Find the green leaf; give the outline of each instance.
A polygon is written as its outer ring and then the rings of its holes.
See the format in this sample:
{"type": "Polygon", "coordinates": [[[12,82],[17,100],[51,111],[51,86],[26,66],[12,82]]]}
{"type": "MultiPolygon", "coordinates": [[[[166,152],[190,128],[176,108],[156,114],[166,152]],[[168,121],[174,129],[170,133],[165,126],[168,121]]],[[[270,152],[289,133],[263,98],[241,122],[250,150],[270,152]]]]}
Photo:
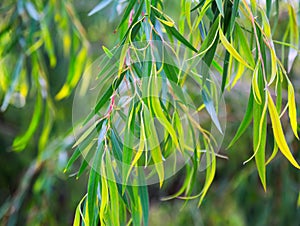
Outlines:
{"type": "Polygon", "coordinates": [[[245,132],[252,120],[253,112],[253,93],[251,92],[252,88],[250,91],[248,103],[247,107],[246,112],[242,121],[235,135],[226,149],[228,149],[239,139],[241,135],[245,132]]]}
{"type": "Polygon", "coordinates": [[[199,201],[198,206],[200,206],[201,205],[206,194],[209,188],[213,181],[215,175],[216,169],[216,159],[215,154],[213,150],[207,150],[206,157],[207,166],[206,171],[206,177],[204,186],[201,192],[200,200],[199,201]]]}
{"type": "MultiPolygon", "coordinates": [[[[169,23],[162,23],[162,24],[165,28],[168,34],[172,35],[173,36],[179,41],[187,47],[194,51],[194,52],[198,52],[198,50],[189,42],[182,36],[174,26],[171,27],[170,28],[169,23]]],[[[158,18],[165,20],[163,21],[168,21],[159,10],[152,6],[152,7],[154,10],[154,12],[158,18]]]]}
{"type": "Polygon", "coordinates": [[[87,195],[85,195],[81,200],[78,205],[76,209],[75,215],[74,219],[73,226],[80,226],[80,218],[82,218],[83,219],[83,223],[86,225],[87,225],[85,221],[84,221],[84,217],[82,212],[81,209],[82,202],[84,201],[87,195]]]}
{"type": "Polygon", "coordinates": [[[106,168],[105,160],[104,162],[102,157],[101,172],[101,202],[99,214],[100,218],[100,225],[106,225],[105,219],[106,211],[108,211],[107,207],[109,202],[109,195],[107,179],[106,168]]]}
{"type": "Polygon", "coordinates": [[[49,28],[47,24],[45,19],[43,19],[40,24],[41,28],[41,32],[44,40],[45,46],[45,48],[50,59],[50,66],[53,67],[56,65],[57,61],[55,52],[52,39],[50,38],[52,37],[50,33],[49,28]]]}
{"type": "MultiPolygon", "coordinates": [[[[266,104],[264,105],[260,105],[254,101],[253,104],[253,140],[254,154],[259,176],[264,189],[265,191],[266,189],[266,174],[265,155],[267,126],[266,109],[266,104]]],[[[268,100],[263,100],[266,101],[268,100]]]]}
{"type": "Polygon", "coordinates": [[[238,8],[240,0],[234,0],[233,2],[232,13],[230,19],[229,32],[231,36],[235,27],[234,24],[235,26],[235,19],[237,15],[238,11],[238,8]]]}
{"type": "Polygon", "coordinates": [[[151,0],[146,0],[146,11],[148,16],[150,17],[151,13],[151,0]]]}
{"type": "Polygon", "coordinates": [[[145,129],[144,121],[142,115],[142,110],[141,113],[141,123],[140,136],[140,141],[138,151],[137,151],[135,156],[131,163],[130,167],[127,174],[126,181],[127,181],[131,171],[134,165],[136,165],[136,164],[142,155],[143,154],[146,140],[145,129]]]}
{"type": "Polygon", "coordinates": [[[23,135],[17,136],[14,140],[13,145],[13,149],[16,151],[21,151],[25,149],[29,141],[38,127],[42,112],[42,98],[41,94],[38,94],[37,97],[36,101],[35,108],[32,118],[27,130],[23,135]]]}
{"type": "Polygon", "coordinates": [[[145,176],[143,171],[138,171],[138,178],[140,186],[138,186],[138,191],[141,204],[142,208],[143,221],[144,225],[143,223],[144,226],[148,226],[149,216],[149,201],[148,190],[147,185],[143,185],[147,183],[145,183],[145,176]]]}
{"type": "MultiPolygon", "coordinates": [[[[156,76],[155,76],[151,78],[154,81],[150,81],[149,85],[151,85],[151,90],[152,90],[151,94],[154,96],[151,98],[150,97],[151,106],[153,110],[153,112],[158,120],[168,132],[170,135],[172,139],[172,140],[176,146],[176,147],[180,149],[178,141],[176,132],[173,127],[171,123],[170,123],[162,110],[162,106],[160,105],[159,96],[159,91],[161,87],[161,80],[156,76]]],[[[154,65],[153,70],[156,70],[155,66],[154,65]]]]}
{"type": "MultiPolygon", "coordinates": [[[[98,203],[97,191],[99,179],[99,175],[97,171],[92,168],[89,174],[88,187],[88,193],[87,197],[88,203],[88,209],[89,223],[90,221],[92,225],[94,225],[96,224],[96,220],[98,215],[96,214],[94,214],[98,212],[97,202],[98,203]]],[[[100,162],[98,158],[97,160],[96,157],[94,162],[96,161],[100,162]]],[[[97,152],[100,152],[100,150],[97,150],[97,152]]]]}
{"type": "Polygon", "coordinates": [[[106,164],[107,176],[110,196],[110,200],[111,210],[110,208],[111,217],[113,225],[118,226],[120,225],[119,216],[120,209],[119,206],[120,206],[119,201],[119,195],[117,185],[115,181],[115,179],[112,164],[112,160],[110,156],[110,154],[107,149],[105,154],[106,160],[106,164]]]}
{"type": "Polygon", "coordinates": [[[114,91],[118,88],[122,81],[127,71],[128,70],[126,70],[122,72],[120,76],[116,78],[111,86],[109,86],[107,90],[104,93],[99,99],[96,104],[93,111],[89,114],[85,120],[84,124],[86,124],[94,115],[98,113],[101,108],[106,104],[112,95],[114,91]]]}
{"type": "Polygon", "coordinates": [[[86,61],[87,55],[87,49],[84,47],[82,47],[78,53],[72,57],[71,57],[71,61],[73,61],[70,64],[69,73],[67,79],[67,81],[63,86],[60,91],[56,94],[55,98],[56,100],[60,100],[67,97],[71,94],[71,92],[80,80],[82,72],[83,72],[86,61]],[[76,58],[74,59],[72,59],[72,58],[76,58]]]}
{"type": "Polygon", "coordinates": [[[97,220],[99,215],[94,213],[98,213],[98,202],[97,191],[98,189],[100,176],[99,173],[101,170],[102,158],[104,150],[104,142],[102,137],[107,128],[106,123],[103,123],[101,130],[99,134],[98,142],[96,152],[93,159],[92,166],[89,177],[88,186],[88,193],[87,197],[88,203],[89,223],[90,221],[92,225],[96,225],[97,220]]]}
{"type": "Polygon", "coordinates": [[[69,159],[67,164],[64,170],[64,173],[67,172],[67,171],[74,162],[78,159],[81,154],[81,149],[78,147],[77,147],[70,158],[69,159]]]}
{"type": "Polygon", "coordinates": [[[133,153],[133,147],[134,133],[133,135],[135,120],[135,116],[134,111],[135,113],[135,108],[133,103],[131,103],[128,111],[128,115],[125,128],[124,136],[124,140],[122,157],[122,177],[124,182],[123,185],[122,190],[122,194],[124,194],[130,168],[130,164],[132,159],[133,153]]]}
{"type": "MultiPolygon", "coordinates": [[[[191,12],[195,11],[197,9],[202,7],[205,2],[205,0],[200,0],[198,4],[191,9],[191,12]]],[[[200,8],[200,10],[201,10],[201,9],[200,8]]]]}
{"type": "MultiPolygon", "coordinates": [[[[299,41],[299,33],[298,29],[297,16],[295,10],[292,5],[289,5],[289,18],[290,36],[290,43],[297,47],[298,49],[299,41]]],[[[293,65],[294,61],[297,56],[298,55],[296,50],[292,48],[289,49],[288,60],[288,70],[286,71],[290,72],[293,65]]]]}
{"type": "Polygon", "coordinates": [[[243,31],[242,30],[238,23],[236,23],[235,29],[237,37],[239,37],[239,48],[246,60],[253,69],[255,67],[255,63],[251,50],[249,46],[249,42],[246,38],[243,31]]]}
{"type": "Polygon", "coordinates": [[[217,39],[218,35],[219,23],[220,17],[218,17],[214,22],[210,28],[208,33],[200,47],[199,54],[203,54],[207,52],[213,45],[217,39]]]}
{"type": "Polygon", "coordinates": [[[147,139],[148,146],[150,151],[151,151],[151,156],[155,165],[156,170],[159,177],[160,184],[160,188],[162,186],[164,179],[164,173],[163,158],[157,135],[155,126],[152,118],[151,117],[151,112],[145,107],[143,113],[144,111],[144,121],[148,123],[145,123],[145,131],[147,139]]]}
{"type": "Polygon", "coordinates": [[[130,0],[126,9],[122,17],[120,24],[119,23],[118,28],[120,28],[126,20],[127,20],[130,13],[134,6],[135,4],[136,6],[137,0],[130,0]]]}
{"type": "Polygon", "coordinates": [[[113,56],[113,53],[107,48],[103,45],[102,48],[105,53],[109,58],[110,60],[113,56]]]}

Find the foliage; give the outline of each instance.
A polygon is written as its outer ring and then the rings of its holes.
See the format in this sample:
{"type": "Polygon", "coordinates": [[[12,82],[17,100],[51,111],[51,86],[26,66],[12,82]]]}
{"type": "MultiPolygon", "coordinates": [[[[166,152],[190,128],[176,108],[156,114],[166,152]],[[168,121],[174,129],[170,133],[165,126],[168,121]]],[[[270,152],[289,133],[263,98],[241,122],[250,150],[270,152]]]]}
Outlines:
{"type": "MultiPolygon", "coordinates": [[[[149,195],[146,181],[148,177],[140,167],[152,166],[150,174],[158,177],[160,188],[165,184],[166,172],[163,162],[175,152],[190,153],[181,187],[173,194],[164,198],[166,200],[177,198],[185,200],[198,199],[197,206],[201,205],[216,174],[217,158],[224,156],[217,154],[214,134],[207,129],[213,125],[222,133],[224,128],[218,117],[220,110],[217,106],[221,102],[223,93],[232,91],[243,78],[250,84],[247,109],[236,133],[229,143],[228,148],[232,148],[253,121],[253,154],[244,163],[254,160],[263,189],[267,189],[267,166],[275,157],[279,150],[295,168],[300,169],[284,134],[285,125],[280,122],[284,114],[288,114],[290,125],[294,135],[298,140],[297,111],[293,84],[290,75],[291,69],[299,50],[299,36],[296,7],[292,3],[275,1],[274,6],[267,0],[265,7],[253,1],[207,0],[193,1],[181,0],[179,20],[175,22],[167,13],[165,5],[169,1],[153,0],[127,0],[116,32],[119,38],[116,49],[103,48],[105,55],[100,61],[101,70],[98,76],[102,82],[109,84],[97,100],[88,116],[76,125],[75,130],[80,131],[76,141],[70,141],[69,134],[55,150],[73,147],[75,149],[65,168],[65,172],[69,172],[83,153],[84,157],[76,174],[77,178],[88,172],[87,192],[79,203],[75,213],[73,225],[142,225],[148,225],[149,217],[149,195]],[[188,146],[185,138],[181,136],[184,126],[178,112],[185,112],[181,94],[174,86],[189,89],[190,85],[184,71],[170,63],[172,54],[177,58],[181,57],[180,51],[183,47],[186,59],[201,60],[208,67],[202,67],[200,82],[203,88],[197,91],[191,90],[195,98],[199,96],[202,101],[197,108],[197,112],[207,111],[213,121],[207,128],[188,118],[188,125],[196,125],[197,135],[193,132],[189,134],[193,143],[192,147],[188,146]],[[114,106],[116,99],[121,99],[120,88],[129,84],[132,85],[129,89],[128,113],[124,115],[114,106]],[[140,54],[136,42],[161,41],[169,47],[163,56],[157,54],[163,46],[154,49],[150,44],[145,51],[145,55],[140,54]],[[283,36],[277,28],[280,15],[285,9],[289,16],[283,36]],[[158,98],[166,89],[173,91],[174,104],[164,103],[158,98]],[[219,75],[221,87],[214,86],[208,78],[209,68],[219,75]],[[121,136],[113,118],[119,117],[125,126],[121,136]],[[274,140],[272,153],[267,153],[267,140],[274,140]],[[140,58],[144,57],[142,63],[132,63],[133,52],[140,58]],[[162,127],[164,132],[162,142],[157,146],[160,135],[158,129],[162,127]],[[200,172],[205,168],[205,179],[199,184],[200,172]],[[158,57],[164,57],[159,64],[155,61],[158,57]],[[287,101],[282,97],[285,90],[287,91],[287,101]],[[138,81],[142,81],[140,86],[133,86],[138,81]],[[153,123],[152,118],[158,118],[158,123],[153,123]],[[150,91],[154,96],[144,94],[150,91]],[[109,81],[111,75],[115,77],[109,81]]],[[[37,1],[20,1],[15,5],[9,1],[3,9],[3,20],[0,31],[1,58],[0,85],[1,110],[5,111],[9,104],[23,107],[27,96],[36,96],[35,107],[31,121],[23,135],[16,137],[12,145],[14,150],[19,151],[24,150],[36,131],[44,114],[43,128],[39,136],[39,163],[44,161],[42,153],[52,147],[48,139],[54,119],[55,109],[49,89],[48,71],[57,64],[56,52],[63,50],[63,55],[69,58],[68,76],[65,83],[55,97],[57,101],[69,96],[76,86],[84,69],[88,45],[86,34],[70,2],[37,1]],[[50,32],[60,30],[58,43],[53,42],[50,32]]],[[[88,15],[93,16],[115,2],[111,0],[103,0],[88,15]]],[[[190,74],[196,74],[195,68],[190,69],[190,74]]]]}

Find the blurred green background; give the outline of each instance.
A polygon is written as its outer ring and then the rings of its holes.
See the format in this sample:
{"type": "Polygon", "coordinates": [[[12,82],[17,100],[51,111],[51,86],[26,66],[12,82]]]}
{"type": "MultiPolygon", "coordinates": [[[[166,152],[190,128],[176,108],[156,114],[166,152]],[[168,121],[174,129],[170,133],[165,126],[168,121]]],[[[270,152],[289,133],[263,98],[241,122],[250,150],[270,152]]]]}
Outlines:
{"type": "MultiPolygon", "coordinates": [[[[181,171],[166,182],[161,191],[157,185],[149,185],[150,199],[150,225],[160,226],[193,225],[282,225],[296,226],[300,225],[300,207],[296,207],[300,186],[300,174],[280,153],[267,168],[267,191],[264,192],[257,175],[254,160],[245,165],[241,164],[252,155],[252,132],[251,127],[230,150],[224,150],[237,129],[246,108],[249,85],[246,79],[239,82],[231,93],[225,93],[227,109],[227,128],[223,146],[220,152],[224,155],[228,156],[228,160],[218,159],[216,177],[201,207],[197,209],[197,204],[193,201],[186,202],[178,199],[164,202],[159,199],[177,191],[184,175],[181,171]]],[[[22,109],[11,106],[4,112],[0,112],[0,219],[0,225],[12,224],[21,225],[71,225],[76,206],[86,191],[87,175],[83,174],[78,180],[70,174],[64,174],[63,170],[72,151],[66,142],[62,137],[72,130],[72,94],[70,98],[55,102],[56,110],[56,120],[53,126],[45,153],[45,160],[39,165],[35,164],[39,132],[37,132],[26,149],[19,153],[12,151],[11,147],[14,137],[26,130],[33,111],[34,101],[32,96],[27,97],[26,104],[22,109]]],[[[102,54],[102,45],[111,48],[117,44],[118,34],[114,33],[120,18],[113,3],[100,12],[88,17],[88,12],[100,2],[95,0],[83,1],[77,0],[72,2],[80,21],[85,29],[90,43],[89,54],[89,63],[102,54]]],[[[49,72],[50,94],[54,97],[61,87],[66,77],[68,60],[64,58],[58,46],[57,32],[51,33],[54,43],[57,62],[55,69],[46,64],[49,72]]],[[[300,110],[300,60],[296,59],[291,78],[294,84],[298,109],[298,117],[300,110]]],[[[298,140],[294,139],[291,131],[287,130],[286,136],[294,152],[296,159],[300,159],[300,144],[298,140]]],[[[178,18],[179,1],[166,1],[166,12],[174,19],[178,18]]],[[[267,153],[271,154],[273,141],[270,135],[267,146],[267,153]]],[[[285,115],[282,119],[283,124],[288,124],[288,119],[285,115]]],[[[0,4],[0,10],[5,10],[5,5],[0,4]]],[[[284,21],[286,15],[282,15],[281,20],[284,21]]],[[[10,3],[14,5],[14,1],[6,1],[10,3]]]]}

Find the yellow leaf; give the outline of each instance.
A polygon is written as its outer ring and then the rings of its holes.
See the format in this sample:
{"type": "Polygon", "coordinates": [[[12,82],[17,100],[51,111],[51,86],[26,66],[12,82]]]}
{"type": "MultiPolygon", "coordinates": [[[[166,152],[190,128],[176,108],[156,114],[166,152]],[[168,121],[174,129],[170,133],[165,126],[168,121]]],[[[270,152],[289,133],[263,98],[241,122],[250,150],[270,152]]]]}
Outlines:
{"type": "Polygon", "coordinates": [[[242,57],[228,41],[224,35],[221,28],[219,28],[219,31],[220,39],[222,43],[229,53],[238,61],[248,68],[252,70],[254,70],[242,57]]]}
{"type": "Polygon", "coordinates": [[[289,80],[288,85],[288,99],[289,111],[289,115],[291,126],[295,136],[299,139],[297,132],[297,114],[296,109],[295,98],[293,86],[289,80]]]}
{"type": "Polygon", "coordinates": [[[156,17],[158,20],[169,27],[173,27],[174,25],[174,23],[173,22],[164,20],[157,17],[156,17]]]}
{"type": "Polygon", "coordinates": [[[283,131],[279,117],[275,106],[271,96],[269,92],[268,93],[268,107],[271,120],[272,124],[273,131],[274,137],[279,148],[282,153],[290,162],[290,163],[298,169],[300,169],[300,167],[296,160],[294,158],[290,151],[283,133],[283,131]]]}
{"type": "Polygon", "coordinates": [[[102,161],[101,168],[101,176],[102,174],[101,181],[101,187],[102,185],[101,194],[101,198],[100,213],[99,211],[100,217],[100,221],[101,225],[106,225],[105,222],[105,213],[107,208],[109,198],[107,197],[109,196],[108,191],[108,186],[106,176],[106,171],[104,161],[102,161]]]}
{"type": "Polygon", "coordinates": [[[262,102],[260,91],[259,87],[258,86],[258,76],[259,66],[259,62],[258,62],[254,70],[252,81],[252,88],[254,96],[255,101],[259,104],[263,103],[262,102]]]}

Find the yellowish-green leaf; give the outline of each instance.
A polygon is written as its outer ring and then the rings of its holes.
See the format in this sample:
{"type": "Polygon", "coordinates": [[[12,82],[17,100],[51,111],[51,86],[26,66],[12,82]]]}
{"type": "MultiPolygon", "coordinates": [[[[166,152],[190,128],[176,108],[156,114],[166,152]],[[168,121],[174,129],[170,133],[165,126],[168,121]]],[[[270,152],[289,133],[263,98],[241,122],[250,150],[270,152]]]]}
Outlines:
{"type": "Polygon", "coordinates": [[[87,195],[87,193],[81,200],[78,205],[76,209],[75,215],[74,219],[73,226],[80,226],[80,218],[82,218],[84,222],[85,226],[86,225],[86,221],[85,223],[84,219],[81,209],[82,202],[83,202],[87,195]]]}
{"type": "Polygon", "coordinates": [[[150,112],[146,107],[144,110],[144,120],[148,123],[145,123],[145,133],[147,137],[148,146],[151,152],[151,156],[155,165],[159,179],[160,183],[160,187],[162,186],[164,179],[164,173],[163,158],[159,144],[155,126],[154,127],[153,119],[151,119],[150,112]]]}
{"type": "Polygon", "coordinates": [[[205,184],[202,190],[200,199],[198,205],[199,206],[200,206],[211,184],[214,178],[216,170],[216,159],[215,154],[213,150],[210,150],[211,152],[212,153],[208,152],[206,153],[207,161],[208,166],[206,170],[206,175],[205,184]]]}
{"type": "Polygon", "coordinates": [[[173,27],[174,25],[175,24],[171,21],[164,20],[157,17],[156,17],[160,22],[168,26],[169,27],[173,27]]]}
{"type": "Polygon", "coordinates": [[[220,39],[222,43],[228,52],[238,61],[248,68],[252,70],[254,70],[253,67],[250,66],[236,50],[228,41],[224,35],[221,28],[219,26],[219,33],[220,39]]]}
{"type": "Polygon", "coordinates": [[[101,170],[101,176],[102,174],[101,181],[101,198],[100,213],[99,211],[100,217],[100,224],[102,225],[106,225],[105,220],[105,213],[107,208],[108,202],[108,186],[106,176],[106,171],[104,162],[102,159],[101,170]]]}
{"type": "Polygon", "coordinates": [[[266,14],[264,10],[260,10],[262,17],[263,30],[268,42],[268,47],[270,51],[271,59],[271,75],[269,83],[269,85],[273,82],[276,76],[277,70],[277,63],[276,65],[277,59],[275,49],[272,38],[272,34],[270,24],[266,14]]]}
{"type": "MultiPolygon", "coordinates": [[[[291,5],[289,5],[289,17],[290,35],[290,43],[292,44],[298,48],[299,42],[299,34],[297,20],[297,16],[294,7],[291,5]]],[[[297,50],[296,50],[292,48],[289,49],[288,60],[288,71],[289,73],[291,69],[295,59],[297,56],[297,50]]]]}
{"type": "Polygon", "coordinates": [[[245,66],[242,64],[238,64],[238,68],[235,76],[232,83],[231,84],[231,88],[233,88],[237,82],[242,76],[245,70],[245,66]]]}
{"type": "Polygon", "coordinates": [[[106,47],[103,45],[102,48],[105,53],[109,58],[110,60],[113,56],[113,53],[106,47]]]}
{"type": "Polygon", "coordinates": [[[299,139],[297,131],[297,116],[296,107],[295,98],[294,89],[292,84],[289,80],[288,83],[288,96],[289,114],[290,122],[294,135],[299,139]]]}
{"type": "Polygon", "coordinates": [[[145,145],[145,141],[146,137],[145,132],[145,128],[144,121],[142,115],[142,110],[141,112],[141,124],[140,128],[141,126],[140,133],[140,139],[139,148],[132,162],[128,171],[126,181],[127,181],[131,171],[133,167],[137,162],[140,158],[142,156],[145,145]]]}
{"type": "MultiPolygon", "coordinates": [[[[164,126],[170,135],[172,139],[172,140],[178,149],[180,149],[179,144],[177,138],[176,132],[173,127],[171,123],[170,123],[162,110],[162,109],[159,98],[159,93],[158,93],[161,86],[161,84],[159,84],[163,81],[156,76],[154,76],[153,79],[154,80],[150,82],[152,90],[152,94],[155,96],[152,98],[150,98],[152,105],[154,113],[156,116],[159,122],[164,126]]],[[[156,68],[154,65],[153,70],[156,70],[156,68]]]]}
{"type": "Polygon", "coordinates": [[[263,103],[262,102],[262,100],[259,87],[258,85],[259,67],[260,66],[259,61],[258,61],[256,65],[255,69],[253,73],[252,82],[252,88],[254,96],[255,101],[259,104],[263,103]]]}
{"type": "Polygon", "coordinates": [[[268,107],[271,120],[272,124],[273,131],[274,137],[279,148],[282,153],[290,162],[290,163],[298,169],[300,169],[300,167],[296,160],[294,158],[288,146],[285,138],[284,135],[280,120],[275,106],[271,96],[269,92],[268,93],[268,107]]]}
{"type": "Polygon", "coordinates": [[[251,50],[249,46],[249,42],[247,38],[246,38],[244,33],[242,29],[238,23],[236,23],[235,28],[236,34],[239,38],[238,37],[239,45],[239,50],[245,59],[249,64],[251,67],[255,67],[255,63],[251,50]]]}
{"type": "Polygon", "coordinates": [[[105,154],[106,158],[106,163],[107,175],[109,180],[108,181],[110,196],[110,204],[111,208],[110,211],[113,225],[115,226],[119,226],[120,225],[119,216],[120,209],[119,206],[119,195],[117,185],[115,181],[114,172],[113,173],[112,163],[111,165],[112,161],[110,154],[107,149],[105,154]]]}

